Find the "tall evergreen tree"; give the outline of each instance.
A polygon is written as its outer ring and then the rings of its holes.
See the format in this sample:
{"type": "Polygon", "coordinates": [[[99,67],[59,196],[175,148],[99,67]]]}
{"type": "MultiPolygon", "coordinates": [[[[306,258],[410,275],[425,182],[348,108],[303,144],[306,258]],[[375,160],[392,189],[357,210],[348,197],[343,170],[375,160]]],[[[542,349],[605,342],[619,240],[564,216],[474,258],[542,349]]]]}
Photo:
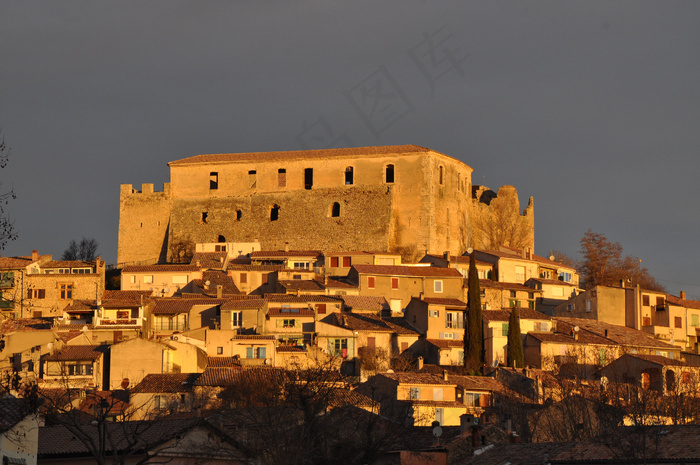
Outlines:
{"type": "Polygon", "coordinates": [[[479,282],[474,252],[470,256],[470,265],[468,277],[468,287],[467,314],[464,319],[465,323],[464,342],[464,365],[467,371],[472,372],[480,372],[483,365],[483,324],[479,282]]]}
{"type": "Polygon", "coordinates": [[[517,308],[513,307],[510,314],[507,339],[507,366],[512,367],[514,363],[517,368],[524,368],[524,356],[520,325],[520,317],[519,319],[517,308]]]}

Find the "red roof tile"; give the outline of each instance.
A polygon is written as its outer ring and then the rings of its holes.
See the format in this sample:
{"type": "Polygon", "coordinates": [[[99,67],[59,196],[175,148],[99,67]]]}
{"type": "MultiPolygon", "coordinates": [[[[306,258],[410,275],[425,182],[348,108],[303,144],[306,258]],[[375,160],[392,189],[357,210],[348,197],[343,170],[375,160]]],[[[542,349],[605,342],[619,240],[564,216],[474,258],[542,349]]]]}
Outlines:
{"type": "Polygon", "coordinates": [[[344,302],[345,307],[351,311],[367,310],[379,312],[389,309],[389,306],[384,296],[355,296],[345,295],[343,296],[339,296],[344,302]]]}
{"type": "MultiPolygon", "coordinates": [[[[506,321],[510,320],[511,308],[504,308],[499,310],[482,310],[482,313],[484,320],[493,321],[506,321]]],[[[518,315],[520,319],[545,320],[551,320],[552,317],[543,313],[527,308],[518,308],[518,315]]]]}
{"type": "Polygon", "coordinates": [[[277,258],[283,258],[304,257],[315,258],[322,255],[322,251],[316,250],[291,250],[287,251],[281,250],[274,251],[255,251],[250,254],[251,259],[255,259],[260,260],[268,258],[274,259],[277,258]]]}
{"type": "Polygon", "coordinates": [[[62,349],[50,355],[46,356],[46,360],[51,361],[62,361],[85,360],[98,360],[103,354],[109,350],[109,347],[105,345],[94,346],[88,345],[76,345],[74,346],[66,346],[62,349]]]}
{"type": "Polygon", "coordinates": [[[193,272],[200,271],[200,267],[187,264],[164,264],[162,265],[132,265],[126,266],[122,269],[122,273],[142,273],[149,272],[156,273],[161,272],[166,273],[189,272],[193,272]]]}
{"type": "Polygon", "coordinates": [[[199,373],[169,373],[165,374],[149,374],[144,377],[143,380],[132,389],[131,393],[174,393],[189,392],[193,389],[195,382],[201,374],[199,373]]]}
{"type": "Polygon", "coordinates": [[[353,266],[358,273],[365,274],[399,276],[424,277],[453,277],[464,278],[456,269],[424,266],[403,266],[381,265],[369,265],[359,264],[353,266]]]}

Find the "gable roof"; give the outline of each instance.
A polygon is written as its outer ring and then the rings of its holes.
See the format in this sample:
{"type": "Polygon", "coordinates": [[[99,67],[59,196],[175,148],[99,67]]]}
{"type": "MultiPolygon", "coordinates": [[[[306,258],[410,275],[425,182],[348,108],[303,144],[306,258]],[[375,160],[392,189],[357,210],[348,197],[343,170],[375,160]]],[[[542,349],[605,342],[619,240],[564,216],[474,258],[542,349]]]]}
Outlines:
{"type": "Polygon", "coordinates": [[[364,158],[383,157],[387,155],[399,155],[429,152],[429,149],[413,145],[399,145],[395,146],[382,146],[347,148],[342,148],[296,151],[265,152],[249,153],[205,154],[186,158],[168,163],[170,167],[195,164],[247,163],[252,162],[285,161],[303,159],[307,160],[333,157],[334,158],[364,158]]]}
{"type": "Polygon", "coordinates": [[[345,295],[343,296],[339,296],[343,301],[346,308],[352,311],[363,310],[367,310],[379,312],[390,308],[384,296],[355,296],[345,295]]]}
{"type": "Polygon", "coordinates": [[[395,381],[400,384],[419,385],[456,385],[457,383],[453,381],[446,380],[441,376],[432,373],[416,372],[398,372],[390,373],[381,373],[374,376],[381,376],[395,381]]]}
{"type": "Polygon", "coordinates": [[[192,257],[190,264],[195,266],[199,268],[205,268],[222,269],[226,261],[227,256],[228,256],[227,252],[195,252],[192,257]]]}
{"type": "MultiPolygon", "coordinates": [[[[309,258],[315,258],[323,254],[320,250],[291,250],[287,251],[281,250],[276,250],[274,251],[253,251],[250,255],[251,259],[279,258],[281,259],[286,258],[300,257],[309,258]]],[[[293,270],[296,271],[303,271],[301,270],[293,270]]]]}
{"type": "Polygon", "coordinates": [[[122,273],[141,273],[150,272],[154,273],[161,272],[167,273],[186,272],[193,272],[200,271],[201,268],[194,265],[186,264],[164,264],[160,265],[130,265],[126,266],[122,269],[122,273]]]}
{"type": "Polygon", "coordinates": [[[92,346],[90,345],[76,345],[74,346],[66,346],[59,351],[46,356],[45,360],[50,361],[63,361],[86,360],[91,360],[93,361],[99,359],[103,354],[109,350],[109,346],[105,345],[92,346]]]}
{"type": "Polygon", "coordinates": [[[8,318],[0,322],[0,334],[8,334],[21,331],[49,330],[52,326],[52,318],[24,318],[18,319],[12,318],[8,318]]]}
{"type": "Polygon", "coordinates": [[[3,433],[9,430],[22,421],[29,413],[30,408],[28,399],[9,397],[4,397],[0,399],[0,433],[3,433]]]}
{"type": "Polygon", "coordinates": [[[224,299],[211,298],[181,299],[166,298],[164,299],[157,299],[151,314],[172,314],[187,313],[191,310],[193,306],[200,305],[214,306],[221,305],[227,301],[224,299]]]}
{"type": "MultiPolygon", "coordinates": [[[[490,321],[506,321],[510,320],[511,308],[504,308],[499,310],[482,310],[483,319],[490,321]]],[[[521,319],[546,320],[552,320],[551,316],[545,314],[529,308],[518,308],[518,317],[521,319]]]]}
{"type": "Polygon", "coordinates": [[[132,389],[131,393],[176,393],[189,392],[193,389],[195,382],[201,374],[199,373],[167,373],[163,374],[148,374],[132,389]]]}

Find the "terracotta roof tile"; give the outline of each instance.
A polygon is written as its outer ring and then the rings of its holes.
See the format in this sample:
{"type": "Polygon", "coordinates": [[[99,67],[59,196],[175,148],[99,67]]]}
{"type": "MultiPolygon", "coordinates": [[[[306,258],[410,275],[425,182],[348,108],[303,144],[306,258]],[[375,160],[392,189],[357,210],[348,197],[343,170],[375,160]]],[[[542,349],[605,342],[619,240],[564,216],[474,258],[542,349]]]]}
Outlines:
{"type": "Polygon", "coordinates": [[[268,310],[268,317],[282,317],[289,318],[303,316],[301,317],[315,316],[315,313],[313,309],[305,308],[272,308],[268,310]]]}
{"type": "Polygon", "coordinates": [[[208,359],[207,367],[216,368],[228,368],[241,367],[240,360],[238,357],[218,356],[209,356],[208,359]]]}
{"type": "Polygon", "coordinates": [[[226,261],[227,256],[227,252],[195,252],[192,257],[190,264],[199,268],[205,268],[222,269],[226,261]]]}
{"type": "Polygon", "coordinates": [[[107,308],[125,306],[140,306],[147,303],[153,291],[125,290],[105,290],[102,296],[102,306],[107,308]]]}
{"type": "Polygon", "coordinates": [[[22,421],[27,416],[30,409],[29,402],[25,399],[10,397],[0,398],[0,433],[2,433],[9,430],[22,421]]]}
{"type": "Polygon", "coordinates": [[[318,250],[291,250],[287,251],[281,250],[274,251],[255,251],[250,254],[251,259],[255,259],[259,260],[267,258],[282,258],[305,257],[315,258],[322,255],[322,251],[318,250]]]}
{"type": "Polygon", "coordinates": [[[91,360],[98,360],[103,354],[109,350],[109,347],[105,345],[94,346],[88,345],[76,345],[74,346],[66,346],[60,350],[50,355],[46,356],[46,360],[53,361],[91,360]]]}
{"type": "Polygon", "coordinates": [[[426,343],[427,342],[440,349],[449,349],[461,347],[464,345],[463,340],[459,339],[455,340],[443,339],[426,339],[426,343]]]}
{"type": "Polygon", "coordinates": [[[239,383],[262,381],[268,382],[284,376],[284,370],[276,368],[215,368],[207,367],[194,384],[198,386],[234,386],[239,383]]]}
{"type": "Polygon", "coordinates": [[[224,299],[206,298],[192,299],[186,299],[169,298],[165,299],[157,299],[155,306],[152,311],[153,314],[172,314],[187,313],[196,305],[205,305],[214,306],[221,305],[227,301],[224,299]]]}
{"type": "Polygon", "coordinates": [[[423,297],[422,301],[429,304],[449,306],[450,307],[461,307],[466,308],[467,304],[459,299],[447,298],[433,298],[423,297]]]}
{"type": "MultiPolygon", "coordinates": [[[[482,310],[483,319],[490,321],[506,321],[510,320],[511,308],[504,308],[499,310],[482,310]]],[[[520,319],[547,320],[552,320],[551,316],[545,314],[529,308],[518,308],[518,315],[520,319]]]]}
{"type": "Polygon", "coordinates": [[[253,309],[260,309],[264,307],[267,301],[261,298],[255,299],[244,299],[228,300],[221,305],[221,310],[230,310],[253,309]]]}
{"type": "Polygon", "coordinates": [[[382,373],[375,376],[382,376],[392,380],[396,381],[400,384],[423,385],[456,385],[456,383],[451,381],[447,381],[441,376],[432,373],[410,372],[397,372],[393,373],[382,373]]]}
{"type": "Polygon", "coordinates": [[[498,282],[487,279],[480,279],[479,282],[480,288],[494,288],[506,290],[510,290],[523,291],[535,293],[542,293],[541,290],[534,289],[519,283],[498,282]]]}
{"type": "Polygon", "coordinates": [[[52,328],[52,318],[25,318],[19,319],[9,318],[0,322],[0,334],[9,334],[15,332],[24,331],[47,330],[52,328]]]}
{"type": "Polygon", "coordinates": [[[314,295],[303,295],[299,296],[284,294],[265,294],[265,299],[272,303],[310,303],[327,302],[338,303],[342,302],[341,298],[336,296],[314,295]]]}
{"type": "Polygon", "coordinates": [[[556,317],[557,325],[557,331],[568,333],[573,326],[577,326],[581,329],[580,334],[586,332],[609,340],[615,343],[625,346],[657,348],[678,350],[678,347],[654,338],[653,336],[645,332],[625,327],[589,319],[556,317]]]}
{"type": "Polygon", "coordinates": [[[666,296],[666,301],[673,305],[687,308],[700,309],[700,301],[694,300],[681,299],[670,294],[666,296]]]}
{"type": "Polygon", "coordinates": [[[25,268],[34,262],[30,259],[19,257],[0,257],[0,270],[14,270],[21,269],[25,268]]]}
{"type": "Polygon", "coordinates": [[[389,306],[384,296],[355,296],[345,295],[343,296],[339,296],[344,302],[345,307],[351,311],[367,310],[379,312],[389,309],[389,306]]]}
{"type": "Polygon", "coordinates": [[[229,263],[227,270],[230,271],[256,272],[271,272],[285,270],[285,267],[282,265],[263,265],[243,264],[229,263]]]}
{"type": "Polygon", "coordinates": [[[122,273],[141,273],[150,272],[154,273],[161,272],[167,273],[188,272],[193,272],[200,271],[200,267],[187,264],[164,264],[162,265],[130,265],[126,266],[122,269],[122,273]]]}
{"type": "Polygon", "coordinates": [[[49,261],[41,264],[39,268],[84,268],[88,267],[95,268],[95,261],[79,261],[61,260],[59,261],[49,261]]]}
{"type": "Polygon", "coordinates": [[[188,392],[192,391],[196,380],[200,377],[201,373],[168,373],[164,374],[149,374],[144,377],[143,380],[132,389],[131,393],[175,393],[188,392]]]}
{"type": "Polygon", "coordinates": [[[278,280],[278,284],[282,287],[289,292],[290,291],[315,292],[325,292],[325,287],[318,282],[314,280],[278,280]]]}
{"type": "Polygon", "coordinates": [[[270,161],[284,161],[300,159],[308,160],[317,158],[340,157],[347,157],[351,158],[409,154],[428,152],[429,149],[413,145],[401,145],[397,146],[385,146],[312,150],[272,152],[244,153],[212,154],[204,154],[170,162],[169,167],[192,164],[233,163],[265,162],[270,161]]]}

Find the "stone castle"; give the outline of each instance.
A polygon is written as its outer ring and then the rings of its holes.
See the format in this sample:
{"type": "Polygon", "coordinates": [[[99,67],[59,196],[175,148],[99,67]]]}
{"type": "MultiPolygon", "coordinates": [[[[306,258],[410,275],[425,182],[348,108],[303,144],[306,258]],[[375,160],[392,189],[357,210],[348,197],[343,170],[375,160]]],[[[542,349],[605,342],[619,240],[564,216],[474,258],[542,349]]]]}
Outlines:
{"type": "Polygon", "coordinates": [[[121,185],[118,260],[120,265],[176,261],[197,242],[242,242],[259,241],[265,250],[283,249],[286,243],[292,249],[379,251],[398,252],[404,254],[442,253],[463,254],[468,247],[491,248],[503,245],[534,248],[534,210],[532,198],[521,214],[516,188],[504,185],[497,193],[487,188],[472,185],[471,176],[473,169],[461,161],[429,149],[413,145],[301,151],[201,155],[170,162],[170,179],[161,192],[154,191],[153,184],[144,184],[140,192],[128,184],[121,185]]]}

